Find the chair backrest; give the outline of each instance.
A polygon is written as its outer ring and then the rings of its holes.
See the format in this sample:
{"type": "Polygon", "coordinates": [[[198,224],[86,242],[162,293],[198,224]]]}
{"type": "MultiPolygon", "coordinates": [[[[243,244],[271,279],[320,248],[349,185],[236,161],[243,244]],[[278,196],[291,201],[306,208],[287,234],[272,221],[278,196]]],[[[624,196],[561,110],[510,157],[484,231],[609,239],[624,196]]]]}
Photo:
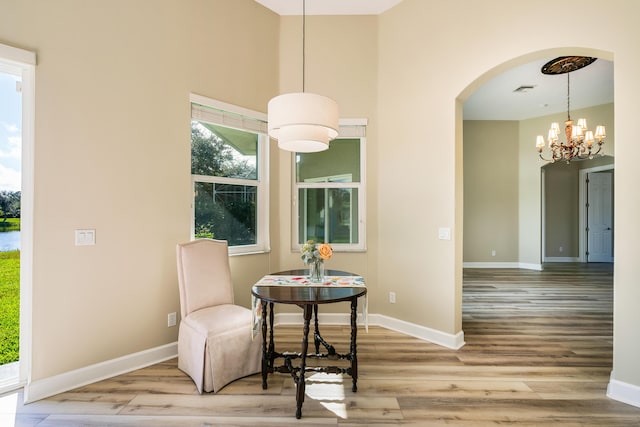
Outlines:
{"type": "Polygon", "coordinates": [[[181,313],[182,318],[199,309],[216,305],[233,303],[233,288],[231,278],[228,255],[228,242],[223,240],[203,239],[198,239],[193,241],[177,245],[177,262],[180,297],[181,313]]]}

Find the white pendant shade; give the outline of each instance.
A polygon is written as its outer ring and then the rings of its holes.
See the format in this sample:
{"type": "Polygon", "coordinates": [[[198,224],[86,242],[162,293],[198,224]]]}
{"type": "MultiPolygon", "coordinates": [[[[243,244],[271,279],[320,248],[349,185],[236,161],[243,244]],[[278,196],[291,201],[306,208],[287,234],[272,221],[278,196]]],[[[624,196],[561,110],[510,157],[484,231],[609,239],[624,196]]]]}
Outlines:
{"type": "Polygon", "coordinates": [[[277,96],[270,100],[268,104],[268,132],[271,137],[278,140],[278,147],[284,150],[304,153],[322,151],[329,148],[329,142],[338,136],[339,116],[337,103],[330,98],[316,94],[303,92],[301,93],[290,93],[277,96]]]}

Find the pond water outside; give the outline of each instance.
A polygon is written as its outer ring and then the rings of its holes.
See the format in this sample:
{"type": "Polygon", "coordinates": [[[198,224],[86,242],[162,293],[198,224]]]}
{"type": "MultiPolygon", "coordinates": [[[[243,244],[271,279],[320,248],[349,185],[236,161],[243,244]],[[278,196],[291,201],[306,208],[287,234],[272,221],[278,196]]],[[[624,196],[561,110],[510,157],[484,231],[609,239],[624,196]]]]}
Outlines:
{"type": "Polygon", "coordinates": [[[7,232],[0,232],[0,252],[9,251],[13,250],[20,249],[20,231],[9,231],[7,232]]]}

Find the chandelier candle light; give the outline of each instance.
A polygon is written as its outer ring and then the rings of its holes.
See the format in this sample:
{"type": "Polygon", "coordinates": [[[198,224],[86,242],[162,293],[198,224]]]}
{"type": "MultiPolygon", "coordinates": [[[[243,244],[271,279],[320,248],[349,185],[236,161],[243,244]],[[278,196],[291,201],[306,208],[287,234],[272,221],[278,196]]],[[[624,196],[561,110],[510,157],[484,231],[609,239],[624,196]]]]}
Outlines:
{"type": "Polygon", "coordinates": [[[545,146],[545,141],[542,135],[537,135],[536,144],[540,159],[549,162],[563,160],[568,163],[574,159],[591,159],[600,152],[606,135],[605,126],[597,125],[595,133],[587,128],[586,119],[580,118],[575,126],[570,114],[570,86],[569,76],[570,72],[578,70],[593,63],[597,58],[577,56],[566,56],[554,59],[543,66],[541,72],[548,75],[567,74],[567,118],[564,131],[566,142],[560,141],[560,128],[557,122],[552,123],[547,139],[549,148],[551,152],[551,157],[546,159],[543,155],[543,150],[545,146]],[[594,151],[594,143],[597,143],[597,150],[594,151]]]}
{"type": "Polygon", "coordinates": [[[302,92],[282,94],[271,99],[268,104],[268,132],[271,137],[278,140],[279,148],[288,151],[306,153],[322,151],[328,149],[330,141],[338,137],[339,117],[338,104],[332,99],[321,95],[305,92],[305,48],[306,18],[306,1],[303,0],[302,77],[302,92]]]}

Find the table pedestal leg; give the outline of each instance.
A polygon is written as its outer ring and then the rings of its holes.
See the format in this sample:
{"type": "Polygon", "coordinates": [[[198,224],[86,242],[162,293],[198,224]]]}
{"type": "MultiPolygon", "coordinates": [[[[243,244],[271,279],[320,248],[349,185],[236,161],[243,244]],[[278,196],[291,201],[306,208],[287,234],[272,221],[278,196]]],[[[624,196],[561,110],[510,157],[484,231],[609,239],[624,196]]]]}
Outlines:
{"type": "Polygon", "coordinates": [[[267,344],[267,317],[268,305],[265,301],[260,301],[262,314],[262,322],[261,329],[263,342],[262,343],[262,367],[261,371],[262,377],[262,390],[267,389],[267,383],[268,369],[269,361],[268,363],[267,344]]]}
{"type": "Polygon", "coordinates": [[[272,372],[273,368],[275,348],[274,331],[274,303],[270,301],[269,306],[269,342],[268,353],[269,357],[268,362],[269,371],[272,372]]]}
{"type": "Polygon", "coordinates": [[[311,315],[312,317],[313,305],[307,304],[303,306],[304,325],[303,328],[303,335],[301,353],[301,361],[299,374],[297,378],[296,389],[296,404],[297,402],[296,418],[300,420],[302,412],[301,412],[305,394],[305,380],[306,360],[308,349],[308,338],[311,315]]]}
{"type": "Polygon", "coordinates": [[[314,314],[314,337],[315,353],[316,355],[320,353],[320,342],[318,314],[318,306],[316,303],[313,308],[314,314]]]}
{"type": "Polygon", "coordinates": [[[350,351],[351,355],[351,364],[352,388],[352,392],[357,392],[358,364],[357,359],[357,347],[356,343],[357,335],[357,298],[353,298],[351,302],[351,347],[350,351]]]}

